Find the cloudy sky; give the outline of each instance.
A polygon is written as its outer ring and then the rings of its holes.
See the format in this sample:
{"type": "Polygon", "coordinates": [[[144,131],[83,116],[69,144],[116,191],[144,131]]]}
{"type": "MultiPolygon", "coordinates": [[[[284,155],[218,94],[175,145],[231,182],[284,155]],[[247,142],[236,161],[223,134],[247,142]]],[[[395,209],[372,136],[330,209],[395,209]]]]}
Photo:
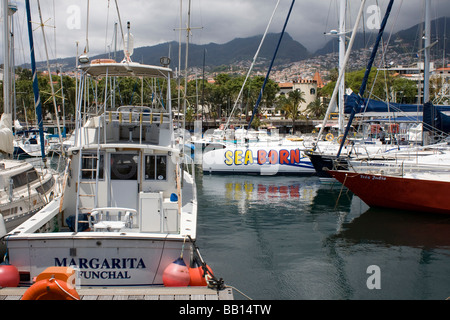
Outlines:
{"type": "MultiPolygon", "coordinates": [[[[50,58],[75,56],[78,42],[80,51],[84,50],[86,43],[86,28],[88,25],[88,38],[90,55],[108,52],[109,47],[113,45],[113,31],[115,22],[119,22],[115,0],[40,0],[42,18],[47,26],[45,30],[50,58]],[[89,3],[89,20],[87,16],[87,3],[89,3]]],[[[198,44],[227,42],[237,37],[244,37],[263,34],[278,0],[191,0],[191,27],[200,29],[193,29],[191,41],[198,44]]],[[[180,0],[117,0],[123,29],[125,33],[127,21],[131,21],[131,31],[134,36],[134,47],[149,46],[170,41],[178,41],[180,24],[180,0]]],[[[323,33],[337,28],[339,0],[297,0],[286,31],[311,51],[318,49],[330,38],[323,33]]],[[[398,31],[412,26],[423,20],[424,0],[396,0],[386,31],[398,31]]],[[[17,0],[18,12],[14,15],[16,40],[15,44],[16,62],[29,61],[29,49],[24,0],[17,0]]],[[[292,0],[281,0],[269,31],[280,32],[292,0]]],[[[364,24],[366,31],[370,29],[370,21],[374,21],[374,12],[370,10],[370,6],[378,5],[383,16],[389,0],[366,0],[364,24]]],[[[450,16],[450,0],[432,0],[432,19],[444,16],[450,16]]],[[[45,59],[42,31],[37,24],[33,24],[36,49],[36,57],[38,61],[45,59]]],[[[351,29],[355,21],[361,0],[348,0],[347,29],[351,29]]],[[[187,22],[187,11],[189,0],[182,0],[182,26],[185,27],[187,22]]],[[[31,0],[33,22],[40,22],[37,7],[38,0],[31,0]]],[[[182,41],[186,40],[186,31],[182,32],[182,41]]],[[[121,46],[121,35],[119,30],[119,46],[121,46]]]]}

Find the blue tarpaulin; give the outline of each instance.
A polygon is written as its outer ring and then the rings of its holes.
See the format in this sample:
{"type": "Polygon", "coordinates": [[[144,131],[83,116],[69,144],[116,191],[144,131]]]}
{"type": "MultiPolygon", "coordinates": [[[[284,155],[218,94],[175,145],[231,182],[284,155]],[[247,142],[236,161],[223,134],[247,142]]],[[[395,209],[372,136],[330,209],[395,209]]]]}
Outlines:
{"type": "MultiPolygon", "coordinates": [[[[424,105],[410,104],[387,103],[370,99],[363,99],[364,104],[359,106],[357,104],[358,98],[356,94],[352,93],[351,95],[345,95],[345,108],[344,112],[347,114],[351,113],[352,109],[355,108],[356,112],[359,113],[366,112],[393,113],[414,112],[421,113],[424,117],[418,117],[417,120],[423,120],[424,128],[425,131],[429,131],[436,130],[447,133],[450,133],[450,116],[444,113],[446,112],[450,113],[450,106],[434,106],[430,101],[424,105]]],[[[401,121],[398,117],[394,121],[401,121]]],[[[403,116],[400,117],[409,118],[403,116]]]]}
{"type": "MultiPolygon", "coordinates": [[[[350,95],[345,95],[345,107],[344,111],[346,114],[350,114],[353,108],[356,107],[356,113],[367,112],[423,112],[423,106],[416,104],[406,104],[390,103],[388,104],[384,102],[371,99],[363,99],[364,103],[362,106],[357,106],[357,96],[354,92],[350,95]]],[[[448,110],[450,111],[450,107],[448,110]]]]}

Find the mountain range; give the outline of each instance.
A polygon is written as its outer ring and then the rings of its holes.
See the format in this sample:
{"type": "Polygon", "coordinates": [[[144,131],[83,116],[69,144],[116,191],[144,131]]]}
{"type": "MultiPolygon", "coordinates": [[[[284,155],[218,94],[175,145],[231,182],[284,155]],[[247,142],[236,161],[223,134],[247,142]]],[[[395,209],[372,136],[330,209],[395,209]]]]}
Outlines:
{"type": "MultiPolygon", "coordinates": [[[[203,45],[189,44],[189,57],[188,66],[201,68],[205,62],[205,67],[209,70],[222,66],[248,66],[253,59],[262,37],[262,35],[245,38],[237,38],[224,44],[211,43],[203,45]]],[[[283,38],[274,66],[284,65],[306,59],[338,52],[338,38],[332,39],[316,52],[310,52],[300,43],[286,33],[283,38]]],[[[178,42],[170,42],[151,46],[136,48],[132,57],[133,61],[148,64],[159,65],[161,57],[170,55],[172,68],[175,69],[178,64],[178,42]]],[[[399,53],[409,53],[414,56],[423,44],[419,35],[423,33],[423,24],[418,24],[410,28],[392,34],[390,44],[391,49],[399,53]]],[[[442,51],[450,53],[450,44],[444,40],[446,34],[450,34],[450,23],[446,23],[447,18],[443,17],[432,21],[431,31],[432,35],[432,43],[438,40],[433,48],[442,58],[442,51]]],[[[258,64],[264,68],[272,59],[280,34],[273,33],[267,35],[258,57],[258,64]]],[[[356,37],[353,47],[354,51],[363,48],[369,48],[376,38],[376,33],[359,33],[356,37]]],[[[64,70],[74,69],[74,57],[70,58],[59,59],[58,63],[63,65],[64,70]]],[[[184,59],[185,45],[182,44],[182,66],[184,70],[184,59]]],[[[94,59],[108,58],[107,54],[90,57],[94,59]]],[[[121,50],[116,56],[119,62],[123,57],[121,50]]],[[[38,64],[39,68],[44,66],[38,64]]],[[[388,39],[388,34],[384,39],[388,39]]]]}

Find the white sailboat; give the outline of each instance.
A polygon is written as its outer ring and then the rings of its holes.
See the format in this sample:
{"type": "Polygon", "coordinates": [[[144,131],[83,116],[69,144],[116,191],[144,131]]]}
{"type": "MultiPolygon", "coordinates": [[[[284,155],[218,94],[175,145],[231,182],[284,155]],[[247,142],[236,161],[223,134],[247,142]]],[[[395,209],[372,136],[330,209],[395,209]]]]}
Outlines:
{"type": "Polygon", "coordinates": [[[12,80],[11,74],[10,55],[10,28],[12,16],[18,8],[13,4],[9,4],[7,0],[2,3],[4,15],[3,20],[5,33],[4,34],[4,79],[3,84],[4,112],[1,117],[0,124],[0,232],[0,238],[24,221],[29,218],[52,199],[57,191],[57,181],[56,176],[52,170],[45,168],[34,167],[32,164],[24,161],[10,159],[14,151],[13,135],[12,130],[12,93],[10,89],[12,80]]]}

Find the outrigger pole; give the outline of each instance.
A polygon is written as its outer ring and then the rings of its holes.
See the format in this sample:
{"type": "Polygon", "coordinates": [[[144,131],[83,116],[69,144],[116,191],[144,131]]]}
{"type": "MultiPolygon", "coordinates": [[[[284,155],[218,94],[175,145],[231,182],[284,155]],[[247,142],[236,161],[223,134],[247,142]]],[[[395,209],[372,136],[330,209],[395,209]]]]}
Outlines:
{"type": "Polygon", "coordinates": [[[33,86],[34,98],[36,113],[37,120],[39,129],[39,133],[41,146],[41,152],[43,163],[46,168],[46,161],[47,161],[45,153],[45,143],[43,129],[42,105],[41,103],[38,82],[36,66],[34,49],[33,32],[31,22],[31,13],[29,0],[25,0],[27,16],[27,22],[29,38],[30,50],[31,62],[32,72],[33,86]]]}
{"type": "Polygon", "coordinates": [[[248,124],[247,131],[249,130],[255,114],[257,113],[258,108],[261,101],[264,90],[270,74],[273,64],[278,52],[286,27],[290,17],[295,0],[293,0],[290,7],[289,11],[282,30],[274,55],[271,62],[265,79],[258,98],[254,108],[252,112],[252,115],[250,120],[248,124]]]}

